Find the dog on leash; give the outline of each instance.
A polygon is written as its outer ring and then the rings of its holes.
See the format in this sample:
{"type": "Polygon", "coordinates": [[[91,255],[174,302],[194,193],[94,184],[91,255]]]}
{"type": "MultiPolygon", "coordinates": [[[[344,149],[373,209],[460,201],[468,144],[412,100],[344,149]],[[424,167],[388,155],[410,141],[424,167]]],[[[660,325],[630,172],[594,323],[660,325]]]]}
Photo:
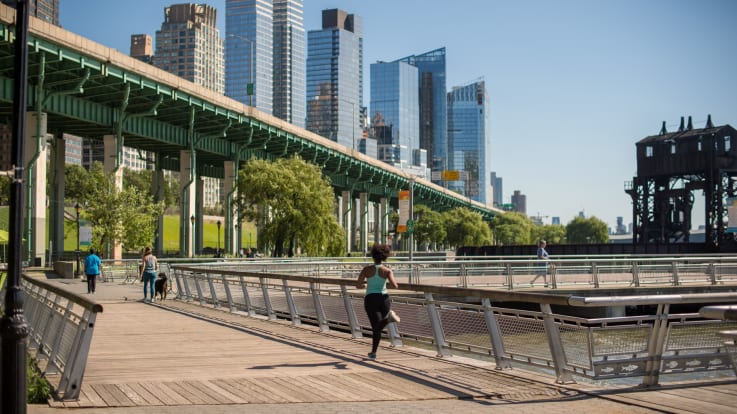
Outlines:
{"type": "Polygon", "coordinates": [[[160,300],[165,300],[167,295],[168,285],[168,279],[165,273],[160,273],[159,278],[155,280],[155,299],[157,295],[160,297],[160,300]]]}

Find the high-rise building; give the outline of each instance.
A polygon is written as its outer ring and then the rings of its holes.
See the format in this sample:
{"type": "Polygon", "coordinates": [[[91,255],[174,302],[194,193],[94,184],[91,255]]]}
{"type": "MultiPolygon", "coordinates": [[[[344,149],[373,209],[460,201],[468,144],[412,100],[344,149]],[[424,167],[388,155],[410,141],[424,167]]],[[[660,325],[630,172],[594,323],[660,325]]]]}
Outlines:
{"type": "Polygon", "coordinates": [[[274,0],[273,5],[273,115],[297,126],[304,128],[306,115],[306,55],[305,32],[303,21],[303,0],[274,0]]]}
{"type": "MultiPolygon", "coordinates": [[[[371,84],[370,111],[371,124],[377,141],[378,159],[402,169],[406,170],[412,167],[427,167],[426,156],[422,159],[414,159],[420,150],[419,133],[419,103],[417,67],[403,61],[379,62],[370,65],[371,84]]],[[[425,176],[424,170],[420,175],[425,176]]]]}
{"type": "Polygon", "coordinates": [[[492,186],[493,192],[493,207],[500,207],[503,203],[503,182],[502,177],[498,177],[495,172],[491,171],[490,180],[492,186]]]}
{"type": "MultiPolygon", "coordinates": [[[[226,0],[225,47],[226,87],[225,94],[230,97],[244,104],[255,107],[268,114],[273,114],[274,44],[273,34],[274,26],[274,3],[270,0],[226,0]]],[[[294,4],[291,9],[297,9],[294,4]]],[[[280,4],[280,10],[284,9],[280,4]]],[[[287,11],[291,10],[288,5],[287,11]]]]}
{"type": "Polygon", "coordinates": [[[356,149],[362,133],[360,118],[362,111],[363,93],[363,45],[362,18],[338,9],[331,9],[322,11],[322,29],[308,32],[307,79],[307,114],[306,129],[337,142],[349,148],[356,149]]]}
{"type": "MultiPolygon", "coordinates": [[[[29,15],[36,17],[54,25],[60,26],[59,17],[59,0],[30,0],[28,7],[29,15]]],[[[2,0],[2,3],[6,4],[12,7],[16,7],[16,0],[2,0]]]]}
{"type": "Polygon", "coordinates": [[[413,55],[400,59],[418,68],[419,101],[420,111],[420,148],[426,150],[429,164],[433,171],[448,170],[447,147],[448,134],[446,92],[446,53],[445,48],[441,48],[417,55],[413,55]]]}
{"type": "Polygon", "coordinates": [[[489,182],[491,170],[490,160],[491,153],[489,144],[487,98],[484,81],[480,80],[464,86],[455,87],[448,94],[447,103],[448,115],[448,166],[450,170],[459,172],[459,179],[448,183],[448,188],[458,192],[474,200],[491,206],[491,190],[489,182]]]}
{"type": "Polygon", "coordinates": [[[515,190],[512,195],[511,200],[514,210],[512,211],[520,212],[526,215],[526,195],[522,194],[519,190],[515,190]]]}
{"type": "Polygon", "coordinates": [[[130,56],[147,63],[153,63],[153,44],[152,37],[147,34],[131,34],[130,49],[130,56]]]}
{"type": "Polygon", "coordinates": [[[156,42],[154,61],[155,66],[219,93],[224,93],[224,67],[223,42],[216,24],[216,8],[205,4],[189,4],[175,4],[165,8],[165,18],[160,30],[156,32],[156,42]]]}

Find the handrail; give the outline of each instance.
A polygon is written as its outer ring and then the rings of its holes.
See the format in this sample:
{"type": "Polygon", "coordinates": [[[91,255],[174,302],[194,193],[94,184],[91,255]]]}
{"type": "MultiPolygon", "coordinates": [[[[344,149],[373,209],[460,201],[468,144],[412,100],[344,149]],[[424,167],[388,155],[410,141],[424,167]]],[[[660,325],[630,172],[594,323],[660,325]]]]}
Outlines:
{"type": "MultiPolygon", "coordinates": [[[[556,294],[550,291],[539,292],[445,286],[399,282],[399,289],[392,291],[392,306],[402,317],[401,325],[388,324],[388,339],[396,346],[406,338],[432,344],[441,356],[458,349],[484,356],[493,356],[498,368],[509,368],[514,363],[554,369],[557,382],[572,382],[575,375],[598,380],[642,376],[644,386],[657,385],[661,374],[690,373],[730,369],[734,365],[726,355],[727,349],[717,334],[725,329],[737,328],[737,323],[726,321],[708,321],[693,313],[670,314],[669,305],[695,303],[713,304],[737,301],[737,293],[662,295],[635,295],[619,297],[585,298],[579,295],[556,294]],[[653,309],[642,315],[620,316],[629,304],[655,305],[643,309],[653,309]],[[523,302],[539,305],[539,311],[502,308],[499,303],[523,302]],[[562,313],[565,308],[578,308],[574,316],[562,313]],[[608,311],[584,311],[593,307],[608,311]],[[588,318],[580,316],[581,311],[590,313],[588,318]]],[[[253,316],[259,314],[271,319],[284,318],[296,325],[307,323],[316,325],[322,330],[333,328],[344,330],[357,337],[370,330],[362,305],[363,291],[355,288],[356,273],[347,273],[339,277],[272,272],[276,267],[263,263],[258,266],[239,266],[218,262],[195,266],[174,264],[170,266],[180,300],[253,316]]],[[[301,273],[313,263],[289,264],[295,272],[301,273]]]]}
{"type": "Polygon", "coordinates": [[[40,359],[39,368],[46,375],[58,374],[57,392],[63,400],[73,400],[78,399],[81,387],[97,314],[103,312],[103,305],[42,280],[22,274],[22,287],[25,293],[24,312],[29,329],[30,350],[36,350],[36,356],[40,359]]]}

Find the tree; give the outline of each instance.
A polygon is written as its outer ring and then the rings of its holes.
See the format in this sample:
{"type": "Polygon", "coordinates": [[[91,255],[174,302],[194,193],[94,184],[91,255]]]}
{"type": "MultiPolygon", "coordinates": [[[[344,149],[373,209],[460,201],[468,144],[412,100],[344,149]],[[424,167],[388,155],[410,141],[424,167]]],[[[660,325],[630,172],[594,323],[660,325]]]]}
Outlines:
{"type": "Polygon", "coordinates": [[[264,160],[250,160],[239,172],[238,194],[239,198],[238,206],[243,216],[262,224],[258,242],[264,247],[273,247],[273,256],[294,255],[298,246],[304,254],[315,256],[338,256],[344,253],[343,245],[344,235],[335,215],[334,193],[328,179],[322,176],[320,168],[295,156],[291,158],[281,158],[272,162],[264,160]]]}
{"type": "Polygon", "coordinates": [[[562,225],[556,224],[551,225],[547,225],[539,226],[535,229],[537,235],[536,239],[539,240],[541,239],[546,241],[549,244],[561,244],[567,242],[566,235],[566,227],[562,225]]]}
{"type": "Polygon", "coordinates": [[[531,219],[524,214],[519,212],[508,212],[496,215],[491,222],[490,226],[496,243],[500,245],[526,245],[534,243],[535,236],[533,233],[535,226],[531,219]]]}
{"type": "Polygon", "coordinates": [[[90,194],[83,199],[86,204],[83,217],[91,222],[93,230],[92,239],[93,246],[109,252],[108,247],[114,243],[120,242],[125,250],[139,250],[143,247],[152,243],[155,233],[159,216],[163,214],[164,206],[163,202],[154,203],[151,196],[138,190],[134,185],[120,190],[114,187],[111,177],[105,175],[101,168],[94,168],[89,172],[86,182],[91,183],[104,183],[88,190],[90,194]]]}
{"type": "Polygon", "coordinates": [[[9,204],[10,198],[10,176],[0,176],[0,205],[4,205],[9,204]]]}
{"type": "Polygon", "coordinates": [[[83,205],[89,202],[95,190],[107,186],[109,182],[105,176],[103,165],[99,162],[94,162],[89,171],[79,165],[74,164],[66,165],[65,170],[65,198],[74,202],[78,202],[83,205]]]}
{"type": "Polygon", "coordinates": [[[481,215],[463,207],[459,207],[442,213],[445,222],[447,235],[446,239],[451,246],[459,247],[464,246],[479,246],[491,244],[491,232],[488,224],[484,222],[481,215]]]}
{"type": "Polygon", "coordinates": [[[566,236],[568,243],[578,244],[589,243],[607,243],[609,240],[607,224],[593,216],[589,218],[576,217],[566,225],[566,236]]]}
{"type": "Polygon", "coordinates": [[[426,246],[432,243],[442,243],[445,239],[447,235],[443,218],[441,214],[424,205],[416,205],[413,209],[415,223],[414,232],[414,240],[420,245],[426,246]]]}

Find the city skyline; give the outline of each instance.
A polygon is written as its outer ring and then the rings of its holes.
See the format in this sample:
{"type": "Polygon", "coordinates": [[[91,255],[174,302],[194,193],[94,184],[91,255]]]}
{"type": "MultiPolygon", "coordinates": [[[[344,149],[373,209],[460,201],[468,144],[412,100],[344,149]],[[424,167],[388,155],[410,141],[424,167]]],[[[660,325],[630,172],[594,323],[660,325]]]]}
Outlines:
{"type": "MultiPolygon", "coordinates": [[[[445,47],[447,51],[447,90],[483,77],[490,100],[491,170],[504,179],[504,202],[508,202],[514,189],[527,196],[528,215],[559,216],[564,225],[581,211],[601,219],[614,229],[617,215],[630,222],[632,210],[630,198],[624,191],[624,183],[635,175],[636,162],[635,143],[646,136],[656,134],[664,120],[669,130],[676,129],[681,116],[693,116],[695,127],[702,127],[709,113],[716,125],[737,125],[737,82],[732,69],[735,65],[734,40],[737,30],[730,21],[737,13],[737,3],[726,1],[693,2],[657,0],[643,3],[632,1],[593,3],[582,1],[529,1],[510,3],[467,0],[451,8],[444,2],[429,2],[421,10],[406,2],[313,1],[304,4],[304,27],[306,31],[319,29],[322,9],[339,8],[364,18],[364,77],[371,63],[394,60],[417,52],[445,47]]],[[[127,54],[131,34],[143,33],[153,34],[163,18],[163,9],[173,2],[132,0],[128,2],[62,0],[59,21],[64,28],[127,54]]],[[[693,226],[703,223],[701,195],[696,193],[693,226]]],[[[218,26],[224,23],[224,0],[203,2],[219,10],[218,26]]]]}

